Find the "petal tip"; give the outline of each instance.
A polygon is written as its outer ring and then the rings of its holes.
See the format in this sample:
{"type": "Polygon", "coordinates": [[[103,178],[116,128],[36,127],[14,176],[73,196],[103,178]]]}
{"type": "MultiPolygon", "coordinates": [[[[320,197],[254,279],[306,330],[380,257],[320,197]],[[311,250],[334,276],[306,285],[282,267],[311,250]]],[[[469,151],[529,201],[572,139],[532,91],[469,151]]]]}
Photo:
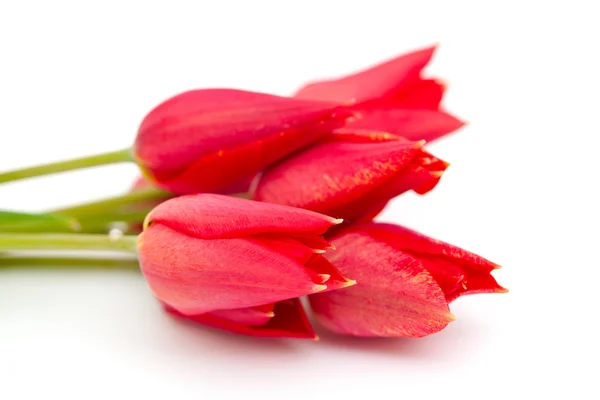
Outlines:
{"type": "Polygon", "coordinates": [[[340,288],[350,287],[356,285],[357,283],[357,281],[355,280],[348,279],[340,285],[340,288]]]}
{"type": "Polygon", "coordinates": [[[321,284],[314,284],[312,287],[313,292],[318,292],[323,291],[327,289],[327,285],[321,284]]]}

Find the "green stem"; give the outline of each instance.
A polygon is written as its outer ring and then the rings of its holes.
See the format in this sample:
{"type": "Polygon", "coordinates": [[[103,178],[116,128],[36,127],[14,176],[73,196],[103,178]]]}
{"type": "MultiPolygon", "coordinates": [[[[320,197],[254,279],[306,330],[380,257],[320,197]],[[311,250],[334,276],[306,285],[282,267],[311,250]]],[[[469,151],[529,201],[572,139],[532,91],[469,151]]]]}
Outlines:
{"type": "Polygon", "coordinates": [[[0,173],[0,183],[2,183],[62,172],[67,171],[109,164],[124,162],[134,162],[132,152],[130,148],[126,148],[121,150],[69,160],[52,163],[16,170],[0,173]]]}
{"type": "Polygon", "coordinates": [[[165,200],[173,194],[157,188],[151,187],[136,190],[125,194],[96,201],[62,209],[53,210],[48,213],[54,214],[65,215],[77,218],[88,216],[107,214],[114,212],[114,209],[121,206],[133,204],[146,201],[159,200],[165,200]]]}
{"type": "Polygon", "coordinates": [[[137,249],[136,242],[138,236],[132,235],[114,236],[99,234],[14,234],[0,233],[0,251],[39,250],[97,250],[120,251],[136,253],[137,249]]]}
{"type": "MultiPolygon", "coordinates": [[[[150,209],[146,209],[137,211],[124,213],[124,212],[92,215],[77,219],[80,225],[79,233],[105,233],[112,227],[122,228],[115,225],[121,223],[127,224],[130,228],[142,225],[144,220],[150,209]]],[[[130,232],[132,229],[128,229],[130,232]]]]}
{"type": "Polygon", "coordinates": [[[83,257],[66,257],[62,256],[56,257],[37,257],[22,256],[18,257],[0,257],[0,269],[7,268],[21,267],[32,268],[67,268],[79,269],[82,267],[101,269],[123,269],[139,271],[139,264],[137,259],[132,259],[114,258],[114,259],[83,257]]]}

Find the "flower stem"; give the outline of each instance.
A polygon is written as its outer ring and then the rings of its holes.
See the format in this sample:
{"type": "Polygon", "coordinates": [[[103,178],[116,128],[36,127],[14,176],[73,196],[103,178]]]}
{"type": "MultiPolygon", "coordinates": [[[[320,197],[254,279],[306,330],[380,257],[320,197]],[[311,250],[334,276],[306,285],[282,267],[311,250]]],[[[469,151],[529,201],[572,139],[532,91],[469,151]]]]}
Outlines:
{"type": "Polygon", "coordinates": [[[16,234],[0,233],[0,250],[8,251],[31,250],[93,250],[122,251],[132,253],[136,253],[137,249],[136,243],[137,235],[114,236],[99,234],[16,234]]]}
{"type": "Polygon", "coordinates": [[[114,211],[115,208],[136,203],[154,200],[164,200],[173,195],[168,192],[157,188],[152,187],[135,190],[129,193],[71,207],[49,211],[50,214],[64,215],[79,218],[96,215],[108,214],[114,211]]]}
{"type": "Polygon", "coordinates": [[[81,267],[100,269],[121,269],[126,270],[139,271],[139,263],[137,259],[115,258],[108,259],[104,258],[88,257],[70,257],[60,256],[56,257],[42,256],[33,257],[29,256],[20,256],[16,257],[0,257],[0,269],[17,267],[22,268],[42,268],[81,269],[81,267]]]}
{"type": "Polygon", "coordinates": [[[24,179],[78,169],[123,162],[134,162],[132,152],[130,148],[126,148],[121,150],[100,154],[42,165],[0,173],[0,183],[2,183],[24,179]]]}
{"type": "Polygon", "coordinates": [[[149,213],[150,209],[144,209],[138,211],[101,214],[88,216],[79,218],[78,222],[80,226],[78,232],[81,233],[107,233],[111,228],[115,228],[123,230],[127,232],[135,231],[141,227],[147,214],[149,213]],[[119,226],[119,224],[125,224],[125,226],[119,226]]]}

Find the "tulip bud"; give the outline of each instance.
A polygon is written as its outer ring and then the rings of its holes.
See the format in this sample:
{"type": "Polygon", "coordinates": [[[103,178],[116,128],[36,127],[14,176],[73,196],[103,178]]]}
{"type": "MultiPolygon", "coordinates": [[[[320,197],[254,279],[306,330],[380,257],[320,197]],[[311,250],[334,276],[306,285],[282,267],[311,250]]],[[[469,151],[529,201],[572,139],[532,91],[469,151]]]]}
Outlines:
{"type": "Polygon", "coordinates": [[[393,135],[377,132],[340,130],[338,134],[330,135],[326,140],[288,158],[264,171],[253,190],[252,197],[256,200],[302,208],[354,222],[360,219],[373,218],[385,205],[391,199],[409,190],[424,194],[434,188],[448,164],[433,156],[422,148],[424,142],[412,142],[393,135]]]}
{"type": "MultiPolygon", "coordinates": [[[[224,190],[221,194],[233,194],[246,193],[249,189],[253,178],[240,181],[234,185],[224,190]]],[[[166,197],[159,199],[138,203],[128,207],[129,211],[151,210],[167,199],[166,197]]],[[[153,187],[153,183],[146,178],[142,176],[136,179],[131,187],[130,191],[132,192],[153,187]]],[[[129,230],[133,232],[141,232],[143,229],[141,219],[139,223],[130,223],[129,230]]]]}
{"type": "Polygon", "coordinates": [[[342,126],[352,113],[335,103],[290,98],[230,89],[210,89],[189,91],[178,95],[159,105],[146,116],[141,124],[134,147],[136,160],[148,178],[162,188],[177,194],[189,194],[203,192],[222,193],[232,186],[250,178],[268,165],[318,139],[332,130],[342,126]]]}
{"type": "Polygon", "coordinates": [[[442,330],[454,318],[449,310],[448,303],[462,294],[494,292],[499,293],[507,291],[498,284],[489,272],[500,267],[481,257],[449,244],[433,239],[399,226],[384,224],[369,223],[349,227],[331,239],[337,250],[326,256],[344,274],[348,274],[357,280],[358,284],[354,287],[309,296],[311,307],[320,322],[328,329],[338,333],[359,336],[408,337],[422,337],[442,330]]]}
{"type": "Polygon", "coordinates": [[[139,236],[138,249],[141,269],[156,297],[179,313],[190,316],[260,306],[326,290],[348,286],[356,283],[345,278],[321,255],[332,246],[319,236],[341,221],[310,211],[213,194],[200,194],[174,198],[162,203],[146,217],[144,232],[139,236]]]}
{"type": "Polygon", "coordinates": [[[359,113],[360,117],[347,126],[354,128],[383,130],[403,136],[412,140],[425,140],[430,141],[460,128],[464,123],[440,109],[440,104],[445,88],[439,81],[421,78],[421,71],[431,60],[435,47],[430,47],[403,55],[360,72],[337,79],[320,81],[306,85],[295,94],[297,98],[327,101],[349,104],[351,109],[359,113]]]}

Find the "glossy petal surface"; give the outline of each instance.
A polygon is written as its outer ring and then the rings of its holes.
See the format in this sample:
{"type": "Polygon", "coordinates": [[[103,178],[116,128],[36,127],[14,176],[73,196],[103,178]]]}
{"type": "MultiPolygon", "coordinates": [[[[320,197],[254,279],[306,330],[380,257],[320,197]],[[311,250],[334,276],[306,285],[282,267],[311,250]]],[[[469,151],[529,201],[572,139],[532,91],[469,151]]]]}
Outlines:
{"type": "Polygon", "coordinates": [[[307,210],[274,204],[268,204],[215,194],[198,194],[178,197],[161,204],[152,211],[146,219],[147,223],[160,223],[192,236],[205,239],[229,238],[268,233],[280,233],[295,236],[310,235],[315,236],[323,234],[328,228],[342,221],[307,210]]]}
{"type": "Polygon", "coordinates": [[[307,145],[332,130],[343,125],[352,112],[332,103],[291,98],[231,89],[205,89],[182,93],[160,104],[146,116],[140,126],[134,148],[134,152],[140,165],[159,186],[179,194],[223,191],[258,172],[267,165],[307,145]]]}
{"type": "Polygon", "coordinates": [[[421,148],[423,143],[404,140],[390,140],[390,137],[374,136],[374,140],[369,141],[364,130],[352,135],[349,131],[339,136],[333,135],[332,139],[318,144],[277,164],[263,173],[252,194],[254,199],[266,202],[299,207],[345,219],[350,222],[358,220],[366,214],[371,214],[374,208],[381,208],[387,201],[409,190],[414,190],[419,193],[425,193],[433,188],[448,164],[436,158],[421,148]]]}

